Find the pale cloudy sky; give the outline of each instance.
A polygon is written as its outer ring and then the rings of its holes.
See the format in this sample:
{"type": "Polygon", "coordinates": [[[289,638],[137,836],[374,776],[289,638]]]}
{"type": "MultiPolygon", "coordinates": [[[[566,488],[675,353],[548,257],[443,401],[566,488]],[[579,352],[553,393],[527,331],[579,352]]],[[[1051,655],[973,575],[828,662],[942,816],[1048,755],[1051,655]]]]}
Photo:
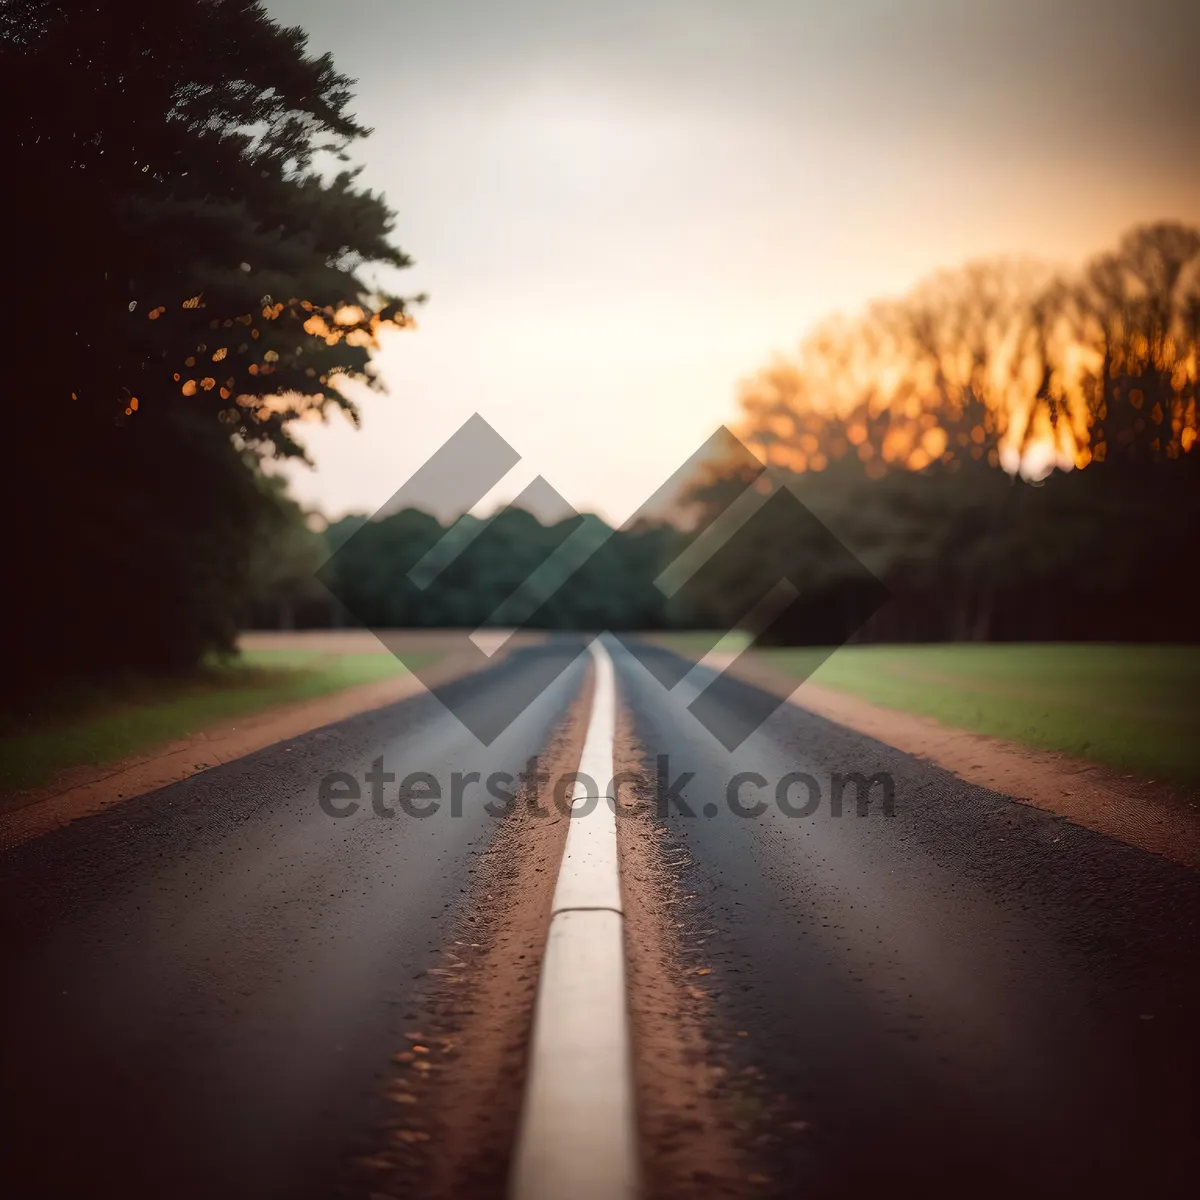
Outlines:
{"type": "Polygon", "coordinates": [[[539,472],[575,505],[621,521],[734,410],[736,384],[830,310],[853,310],[873,296],[902,291],[930,270],[987,254],[1028,253],[1071,264],[1110,244],[1132,223],[1169,216],[1200,222],[1200,127],[1194,77],[1200,57],[1200,5],[1172,0],[623,0],[600,4],[527,0],[265,0],[273,17],[308,29],[312,51],[332,50],[339,69],[358,79],[356,112],[376,133],[356,149],[368,185],[383,189],[398,214],[396,239],[418,264],[396,280],[404,292],[429,291],[418,332],[395,337],[379,357],[390,395],[366,398],[359,432],[340,419],[302,431],[318,469],[293,471],[294,493],[332,515],[376,509],[475,410],[511,442],[525,460],[492,499],[513,494],[539,472]]]}

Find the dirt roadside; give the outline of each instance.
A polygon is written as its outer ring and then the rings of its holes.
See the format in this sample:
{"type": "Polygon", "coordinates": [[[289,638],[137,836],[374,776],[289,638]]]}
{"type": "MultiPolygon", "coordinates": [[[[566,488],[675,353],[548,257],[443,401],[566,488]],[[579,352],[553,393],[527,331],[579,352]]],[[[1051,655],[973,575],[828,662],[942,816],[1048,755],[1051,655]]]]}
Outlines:
{"type": "MultiPolygon", "coordinates": [[[[734,668],[737,675],[749,683],[783,697],[799,707],[949,770],[961,779],[1053,813],[1082,826],[1193,868],[1200,868],[1200,798],[1175,785],[1144,779],[1060,753],[1034,750],[999,739],[949,727],[934,719],[879,706],[851,694],[806,681],[797,687],[796,680],[750,654],[734,668]]],[[[710,656],[708,663],[715,667],[728,666],[733,656],[710,656]]]]}
{"type": "Polygon", "coordinates": [[[103,811],[123,801],[182,780],[275,743],[374,708],[385,706],[423,690],[421,683],[414,676],[404,675],[250,715],[162,746],[145,755],[133,756],[104,767],[77,767],[63,773],[55,783],[5,798],[6,811],[0,813],[0,848],[12,846],[103,811]]]}
{"type": "Polygon", "coordinates": [[[625,943],[645,1200],[710,1200],[768,1193],[771,1181],[758,1166],[756,1148],[772,1136],[769,1128],[778,1123],[777,1100],[766,1095],[758,1075],[735,1072],[725,1047],[714,1041],[717,1022],[704,951],[706,933],[691,912],[680,877],[683,848],[672,844],[670,832],[656,817],[654,770],[648,769],[627,713],[620,712],[614,754],[615,773],[637,780],[618,797],[617,830],[625,921],[625,943]]]}

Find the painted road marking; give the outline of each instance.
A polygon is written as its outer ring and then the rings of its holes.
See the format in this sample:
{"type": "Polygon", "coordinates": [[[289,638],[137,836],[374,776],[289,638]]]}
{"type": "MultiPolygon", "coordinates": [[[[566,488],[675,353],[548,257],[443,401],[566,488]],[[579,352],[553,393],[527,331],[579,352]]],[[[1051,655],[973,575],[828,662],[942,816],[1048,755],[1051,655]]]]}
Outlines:
{"type": "Polygon", "coordinates": [[[623,916],[611,782],[613,773],[616,708],[613,662],[598,638],[591,643],[595,680],[591,713],[579,770],[595,784],[577,781],[573,794],[573,810],[553,901],[551,923],[538,985],[525,1094],[510,1185],[511,1200],[629,1200],[639,1193],[637,1139],[625,969],[623,916]]]}

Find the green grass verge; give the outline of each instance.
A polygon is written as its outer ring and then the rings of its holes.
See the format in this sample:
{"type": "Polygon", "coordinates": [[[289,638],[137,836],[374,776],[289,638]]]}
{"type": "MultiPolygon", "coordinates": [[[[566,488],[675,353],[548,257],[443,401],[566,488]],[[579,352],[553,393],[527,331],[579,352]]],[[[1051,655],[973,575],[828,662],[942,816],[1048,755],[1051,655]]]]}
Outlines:
{"type": "MultiPolygon", "coordinates": [[[[1200,729],[1200,647],[1060,644],[970,645],[854,646],[838,649],[811,675],[814,682],[858,695],[876,704],[933,717],[946,724],[1041,749],[1060,751],[1153,778],[1200,784],[1200,751],[1196,732],[1200,729]]],[[[799,648],[764,651],[766,661],[790,674],[806,675],[814,652],[799,648]]]]}
{"type": "Polygon", "coordinates": [[[103,690],[80,689],[57,697],[53,705],[32,714],[9,714],[7,734],[0,739],[0,791],[14,791],[45,785],[59,772],[71,767],[107,765],[190,735],[224,721],[404,673],[405,667],[390,654],[365,653],[331,654],[316,651],[283,649],[249,651],[228,662],[210,662],[192,675],[179,680],[128,680],[103,690]]]}

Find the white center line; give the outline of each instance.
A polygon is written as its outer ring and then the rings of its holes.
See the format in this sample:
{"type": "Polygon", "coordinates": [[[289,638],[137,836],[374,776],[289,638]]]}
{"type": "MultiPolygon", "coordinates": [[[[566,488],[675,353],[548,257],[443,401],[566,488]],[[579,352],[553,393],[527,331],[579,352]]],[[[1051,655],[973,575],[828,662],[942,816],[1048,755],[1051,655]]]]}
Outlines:
{"type": "Polygon", "coordinates": [[[531,1037],[525,1095],[510,1185],[511,1200],[629,1200],[639,1193],[637,1140],[625,972],[623,922],[614,810],[610,799],[616,714],[613,661],[599,638],[590,647],[595,669],[593,701],[579,772],[573,795],[573,811],[553,899],[551,923],[541,969],[531,1037]]]}

